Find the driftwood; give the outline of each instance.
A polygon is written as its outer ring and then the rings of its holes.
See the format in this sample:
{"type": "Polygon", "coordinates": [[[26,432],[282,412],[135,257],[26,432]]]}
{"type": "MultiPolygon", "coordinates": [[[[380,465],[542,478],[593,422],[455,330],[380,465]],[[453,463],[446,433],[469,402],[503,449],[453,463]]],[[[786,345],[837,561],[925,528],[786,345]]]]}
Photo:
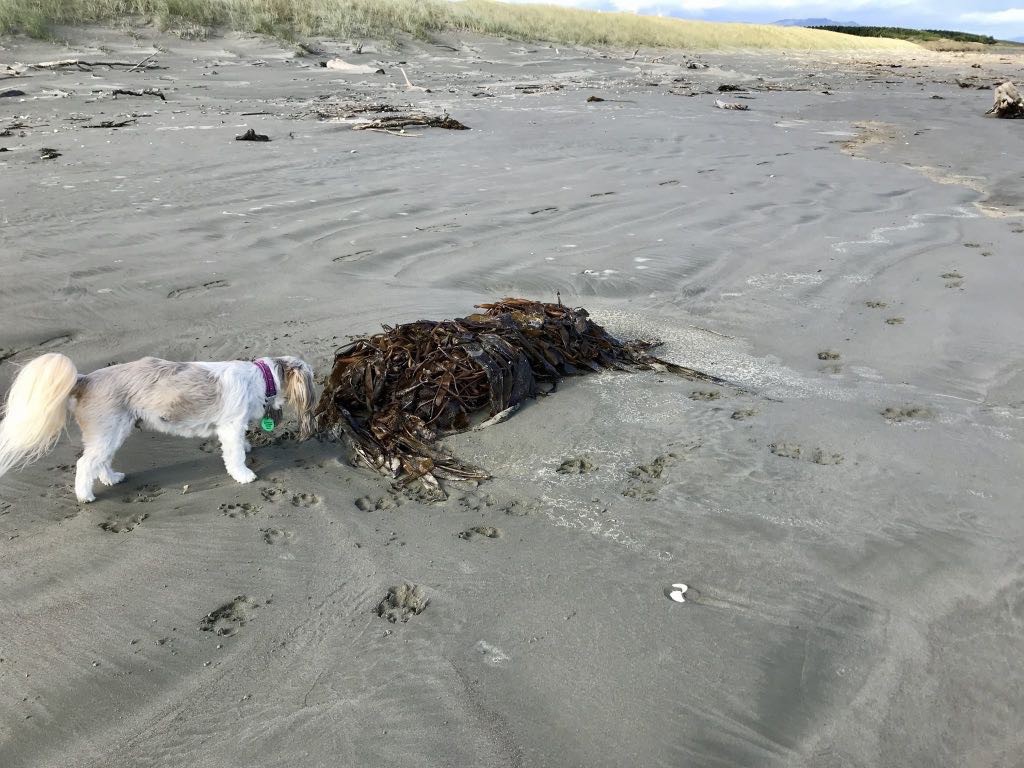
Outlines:
{"type": "Polygon", "coordinates": [[[495,303],[478,305],[483,312],[456,320],[415,322],[386,328],[383,333],[358,340],[336,352],[335,362],[315,411],[319,430],[335,437],[346,436],[351,442],[357,462],[407,483],[418,480],[437,490],[439,479],[485,479],[487,471],[466,464],[435,444],[439,437],[471,428],[474,416],[490,416],[493,424],[506,419],[525,400],[553,390],[561,378],[606,369],[625,371],[656,369],[715,384],[728,384],[722,379],[656,358],[648,353],[657,341],[619,341],[590,319],[586,309],[508,297],[495,303]]]}
{"type": "Polygon", "coordinates": [[[137,122],[136,117],[128,117],[118,120],[107,120],[92,124],[86,124],[81,127],[88,128],[117,128],[129,126],[137,122]]]}
{"type": "Polygon", "coordinates": [[[465,125],[445,114],[441,116],[433,116],[421,114],[411,114],[381,117],[366,123],[360,123],[352,126],[352,130],[380,130],[388,132],[401,132],[405,127],[412,126],[437,127],[452,130],[470,130],[465,125]]]}
{"type": "Polygon", "coordinates": [[[418,86],[413,85],[404,69],[404,68],[399,67],[399,69],[402,74],[405,81],[406,86],[407,90],[414,90],[421,91],[427,93],[431,92],[429,88],[418,86]]]}
{"type": "Polygon", "coordinates": [[[155,96],[166,102],[166,97],[160,89],[154,88],[146,88],[138,90],[122,89],[119,88],[112,91],[112,96],[116,98],[118,95],[135,96],[139,97],[148,96],[155,96]]]}
{"type": "Polygon", "coordinates": [[[28,65],[32,69],[61,69],[67,67],[73,67],[86,71],[94,67],[127,68],[129,72],[138,69],[166,69],[156,64],[146,62],[154,56],[152,55],[139,62],[101,61],[88,61],[77,59],[67,59],[44,62],[28,65]]]}
{"type": "Polygon", "coordinates": [[[985,115],[991,115],[1000,118],[1024,118],[1024,98],[1012,82],[1007,81],[998,86],[994,93],[994,102],[992,108],[987,111],[985,115]]]}
{"type": "Polygon", "coordinates": [[[401,107],[383,103],[341,103],[323,100],[289,116],[294,119],[312,117],[323,120],[343,120],[355,118],[368,113],[396,113],[413,108],[409,106],[401,107]]]}
{"type": "Polygon", "coordinates": [[[345,61],[339,58],[335,58],[324,62],[323,66],[328,69],[351,74],[372,74],[383,73],[383,69],[371,65],[353,64],[345,61]]]}

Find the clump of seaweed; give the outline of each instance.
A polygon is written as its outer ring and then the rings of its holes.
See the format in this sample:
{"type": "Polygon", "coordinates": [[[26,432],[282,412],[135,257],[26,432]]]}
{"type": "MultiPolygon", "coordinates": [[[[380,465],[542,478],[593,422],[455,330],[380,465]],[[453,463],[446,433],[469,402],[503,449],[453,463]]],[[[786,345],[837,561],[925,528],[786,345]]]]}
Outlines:
{"type": "Polygon", "coordinates": [[[358,462],[407,483],[419,479],[432,488],[438,488],[438,479],[486,479],[487,471],[468,465],[435,444],[439,437],[470,428],[474,416],[499,421],[511,414],[525,399],[552,392],[561,378],[604,369],[627,371],[659,369],[696,380],[725,384],[722,379],[659,359],[648,353],[658,342],[645,340],[619,341],[590,319],[586,309],[519,298],[509,298],[476,307],[484,311],[455,320],[421,321],[384,328],[384,332],[358,340],[339,350],[315,413],[322,431],[349,436],[358,462]]]}

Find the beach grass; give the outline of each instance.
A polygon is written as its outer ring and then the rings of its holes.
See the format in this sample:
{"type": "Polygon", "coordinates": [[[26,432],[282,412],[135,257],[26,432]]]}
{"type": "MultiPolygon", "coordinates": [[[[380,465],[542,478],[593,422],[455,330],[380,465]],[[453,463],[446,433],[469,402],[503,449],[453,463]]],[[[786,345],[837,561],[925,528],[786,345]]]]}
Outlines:
{"type": "Polygon", "coordinates": [[[766,25],[701,22],[623,13],[606,13],[546,5],[515,5],[485,0],[450,2],[443,0],[0,0],[0,34],[23,33],[38,37],[51,37],[58,26],[131,21],[154,24],[168,30],[183,25],[267,34],[290,39],[315,36],[391,40],[402,33],[422,38],[443,31],[460,30],[521,40],[602,47],[658,47],[697,50],[740,49],[835,50],[921,50],[903,40],[858,37],[822,30],[766,25]]]}

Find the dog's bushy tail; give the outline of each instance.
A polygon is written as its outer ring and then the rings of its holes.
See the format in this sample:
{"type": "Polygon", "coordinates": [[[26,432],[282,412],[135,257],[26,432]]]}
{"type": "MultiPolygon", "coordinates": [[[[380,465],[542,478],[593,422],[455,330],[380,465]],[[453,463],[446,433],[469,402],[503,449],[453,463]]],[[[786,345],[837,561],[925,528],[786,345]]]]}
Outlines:
{"type": "Polygon", "coordinates": [[[73,362],[63,354],[48,353],[34,359],[24,366],[15,378],[8,394],[0,423],[0,477],[13,467],[26,464],[39,459],[55,446],[66,423],[68,399],[77,382],[78,374],[73,362]]]}

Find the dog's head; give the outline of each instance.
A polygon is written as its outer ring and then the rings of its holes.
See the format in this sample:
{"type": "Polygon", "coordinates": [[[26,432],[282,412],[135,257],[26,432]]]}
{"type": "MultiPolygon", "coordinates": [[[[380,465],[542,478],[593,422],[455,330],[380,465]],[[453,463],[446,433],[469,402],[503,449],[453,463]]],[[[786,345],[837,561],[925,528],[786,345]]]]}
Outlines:
{"type": "Polygon", "coordinates": [[[282,393],[286,401],[294,407],[298,415],[300,427],[300,439],[304,440],[312,436],[314,428],[313,410],[315,403],[315,398],[313,370],[309,364],[299,358],[291,356],[273,358],[281,373],[282,393]]]}

